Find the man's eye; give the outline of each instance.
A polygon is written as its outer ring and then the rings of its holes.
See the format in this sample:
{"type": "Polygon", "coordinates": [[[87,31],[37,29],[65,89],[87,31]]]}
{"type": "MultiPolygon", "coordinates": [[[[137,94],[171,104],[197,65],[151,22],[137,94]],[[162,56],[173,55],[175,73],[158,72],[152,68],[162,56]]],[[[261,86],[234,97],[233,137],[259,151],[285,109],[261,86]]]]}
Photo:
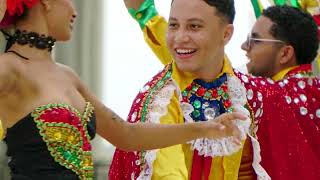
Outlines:
{"type": "Polygon", "coordinates": [[[176,28],[178,26],[177,23],[169,23],[168,27],[169,25],[169,28],[176,28]]]}
{"type": "Polygon", "coordinates": [[[193,29],[198,29],[202,27],[202,26],[196,24],[192,24],[191,27],[193,29]]]}

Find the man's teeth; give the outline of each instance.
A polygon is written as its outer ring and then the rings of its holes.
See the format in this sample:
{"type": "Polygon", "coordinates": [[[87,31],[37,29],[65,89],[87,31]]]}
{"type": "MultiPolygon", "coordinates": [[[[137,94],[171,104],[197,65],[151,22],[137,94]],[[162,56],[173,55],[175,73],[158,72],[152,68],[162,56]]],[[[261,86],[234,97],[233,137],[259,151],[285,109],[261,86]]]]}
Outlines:
{"type": "Polygon", "coordinates": [[[196,51],[194,50],[181,49],[177,49],[176,52],[179,54],[190,54],[196,51]]]}

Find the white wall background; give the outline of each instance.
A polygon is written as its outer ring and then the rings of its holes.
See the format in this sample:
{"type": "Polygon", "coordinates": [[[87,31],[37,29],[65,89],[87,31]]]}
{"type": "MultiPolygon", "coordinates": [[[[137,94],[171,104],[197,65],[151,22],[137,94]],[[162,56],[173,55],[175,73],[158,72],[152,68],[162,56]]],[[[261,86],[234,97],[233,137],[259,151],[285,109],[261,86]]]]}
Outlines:
{"type": "MultiPolygon", "coordinates": [[[[123,2],[122,0],[113,1],[115,0],[105,1],[105,12],[104,43],[104,52],[103,93],[103,101],[117,113],[122,117],[126,118],[131,106],[133,100],[141,87],[157,72],[162,69],[162,65],[158,61],[144,41],[142,33],[137,23],[128,14],[123,2]]],[[[241,42],[244,42],[252,26],[255,19],[250,0],[235,0],[236,6],[235,32],[233,37],[226,50],[228,55],[232,62],[234,67],[238,68],[243,67],[246,62],[245,52],[240,49],[241,42]]],[[[155,0],[157,8],[160,14],[168,18],[171,0],[155,0]]]]}

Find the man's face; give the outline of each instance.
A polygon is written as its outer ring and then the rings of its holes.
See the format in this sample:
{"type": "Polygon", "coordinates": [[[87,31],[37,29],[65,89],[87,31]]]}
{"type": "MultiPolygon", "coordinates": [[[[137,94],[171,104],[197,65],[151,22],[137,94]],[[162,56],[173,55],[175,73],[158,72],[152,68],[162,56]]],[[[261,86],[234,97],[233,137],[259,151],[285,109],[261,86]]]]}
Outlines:
{"type": "Polygon", "coordinates": [[[227,26],[232,26],[224,21],[222,17],[217,16],[215,7],[212,7],[202,0],[174,0],[171,9],[169,20],[169,24],[167,36],[167,44],[172,54],[179,69],[186,72],[190,72],[199,75],[206,71],[208,72],[215,68],[222,68],[216,65],[222,64],[223,58],[219,59],[215,58],[224,55],[224,46],[230,38],[229,39],[225,37],[225,33],[227,26]]]}
{"type": "Polygon", "coordinates": [[[248,72],[254,75],[258,76],[271,77],[276,74],[275,70],[279,63],[279,50],[283,44],[281,41],[277,40],[271,35],[270,30],[273,24],[273,23],[268,17],[261,16],[256,22],[246,42],[243,43],[241,48],[248,53],[245,55],[249,58],[249,63],[247,64],[248,72]],[[251,40],[250,38],[251,35],[251,40]]]}

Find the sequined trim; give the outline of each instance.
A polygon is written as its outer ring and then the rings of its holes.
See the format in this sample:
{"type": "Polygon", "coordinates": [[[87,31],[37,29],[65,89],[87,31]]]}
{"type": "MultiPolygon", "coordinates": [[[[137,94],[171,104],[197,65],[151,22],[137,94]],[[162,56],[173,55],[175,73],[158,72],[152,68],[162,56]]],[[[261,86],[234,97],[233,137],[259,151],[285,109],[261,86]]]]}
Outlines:
{"type": "Polygon", "coordinates": [[[169,65],[163,73],[152,83],[151,84],[150,88],[147,90],[147,94],[145,97],[145,98],[141,104],[144,104],[142,109],[141,116],[141,122],[145,122],[146,120],[146,116],[148,112],[148,107],[151,102],[152,102],[152,98],[154,97],[154,93],[155,95],[162,87],[166,85],[171,78],[172,73],[171,69],[171,65],[169,65]]]}
{"type": "Polygon", "coordinates": [[[82,116],[77,109],[65,104],[50,104],[42,106],[33,111],[31,114],[35,121],[44,142],[46,142],[49,152],[56,162],[74,172],[83,180],[93,180],[94,176],[93,162],[92,157],[91,147],[89,139],[89,135],[87,129],[87,124],[93,112],[93,106],[88,102],[86,105],[85,111],[82,116]]]}
{"type": "MultiPolygon", "coordinates": [[[[139,100],[140,107],[138,108],[137,115],[136,119],[143,123],[150,122],[152,118],[148,117],[150,112],[151,112],[153,102],[159,93],[163,88],[164,86],[168,85],[168,83],[172,82],[171,76],[172,74],[172,66],[168,65],[165,69],[141,90],[141,93],[143,93],[143,97],[140,103],[140,101],[139,100]]],[[[151,174],[152,168],[149,162],[153,162],[152,158],[155,158],[150,154],[155,154],[155,151],[139,151],[138,154],[140,160],[138,160],[140,168],[141,173],[139,178],[141,179],[142,178],[142,174],[147,174],[147,175],[151,174]]]]}

